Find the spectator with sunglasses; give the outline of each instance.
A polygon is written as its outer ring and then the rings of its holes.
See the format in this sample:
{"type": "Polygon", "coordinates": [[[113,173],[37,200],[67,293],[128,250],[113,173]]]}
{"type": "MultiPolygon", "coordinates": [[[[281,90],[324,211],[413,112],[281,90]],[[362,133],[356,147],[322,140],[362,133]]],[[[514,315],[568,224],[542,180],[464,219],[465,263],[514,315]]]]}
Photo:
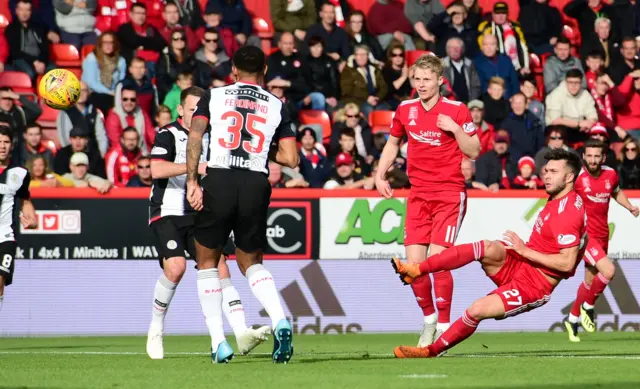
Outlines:
{"type": "Polygon", "coordinates": [[[163,101],[166,94],[170,91],[177,80],[179,74],[184,73],[191,73],[194,71],[196,64],[194,57],[189,52],[187,45],[187,35],[183,29],[177,28],[171,34],[171,41],[168,47],[164,48],[156,65],[156,82],[159,94],[159,101],[163,101]]]}
{"type": "Polygon", "coordinates": [[[146,112],[141,109],[137,102],[137,93],[134,89],[124,88],[121,92],[121,104],[114,107],[107,117],[105,125],[109,142],[111,148],[119,147],[122,134],[124,129],[130,127],[136,129],[139,135],[139,147],[145,154],[149,152],[152,146],[155,135],[155,130],[150,118],[146,112]]]}
{"type": "Polygon", "coordinates": [[[349,128],[353,129],[355,133],[356,147],[357,154],[368,159],[367,163],[371,163],[373,158],[368,158],[373,149],[373,137],[371,128],[368,123],[363,117],[357,104],[352,103],[348,103],[342,110],[337,113],[332,131],[330,143],[330,150],[336,150],[340,149],[340,141],[341,133],[345,128],[349,128]]]}
{"type": "Polygon", "coordinates": [[[226,51],[221,47],[220,36],[220,32],[211,26],[205,31],[202,41],[203,47],[198,50],[195,54],[196,63],[195,74],[195,85],[200,87],[206,90],[211,87],[217,87],[224,86],[231,72],[231,61],[226,51]]]}
{"type": "Polygon", "coordinates": [[[390,104],[392,110],[396,110],[401,102],[409,99],[412,89],[409,73],[409,69],[405,60],[405,56],[404,45],[398,42],[392,42],[387,51],[387,62],[382,71],[384,79],[388,87],[388,93],[385,100],[390,104]]]}
{"type": "Polygon", "coordinates": [[[199,39],[195,31],[189,26],[181,25],[180,22],[181,15],[179,5],[174,2],[167,2],[163,12],[163,18],[165,23],[159,31],[167,45],[171,46],[172,34],[176,29],[180,29],[184,32],[189,53],[192,54],[199,48],[201,39],[199,39]]]}
{"type": "Polygon", "coordinates": [[[151,117],[155,117],[156,109],[160,102],[158,90],[147,73],[147,68],[144,59],[136,57],[131,61],[128,69],[129,73],[116,87],[115,94],[115,106],[122,106],[122,89],[131,89],[136,91],[137,95],[137,105],[151,117]]]}
{"type": "Polygon", "coordinates": [[[151,163],[151,159],[147,156],[143,156],[138,159],[137,164],[137,174],[130,179],[126,186],[127,187],[152,187],[151,163]]]}
{"type": "Polygon", "coordinates": [[[624,189],[640,189],[640,158],[638,158],[638,149],[639,147],[638,142],[631,138],[627,138],[624,143],[624,146],[622,150],[623,154],[622,160],[618,168],[618,171],[620,179],[620,186],[624,189]]]}
{"type": "Polygon", "coordinates": [[[547,162],[545,158],[545,154],[549,151],[555,149],[563,149],[569,151],[574,151],[565,144],[565,133],[564,129],[560,126],[550,126],[547,128],[546,135],[545,146],[537,152],[534,159],[536,168],[536,175],[541,176],[543,169],[547,162]]]}

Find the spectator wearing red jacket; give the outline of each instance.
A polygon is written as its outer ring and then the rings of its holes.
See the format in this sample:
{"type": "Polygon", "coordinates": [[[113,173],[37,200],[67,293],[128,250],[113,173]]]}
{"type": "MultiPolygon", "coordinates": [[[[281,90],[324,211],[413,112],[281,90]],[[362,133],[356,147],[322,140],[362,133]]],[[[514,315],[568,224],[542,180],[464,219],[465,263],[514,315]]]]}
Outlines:
{"type": "Polygon", "coordinates": [[[139,147],[139,134],[135,127],[126,127],[123,131],[120,137],[120,144],[108,151],[105,157],[107,177],[116,187],[126,187],[129,180],[137,174],[136,168],[136,164],[138,160],[143,154],[139,147]]]}
{"type": "Polygon", "coordinates": [[[617,112],[617,117],[618,125],[627,131],[637,139],[640,135],[640,69],[629,73],[618,87],[619,91],[625,95],[627,100],[626,105],[622,106],[617,112]]]}
{"type": "Polygon", "coordinates": [[[168,2],[165,7],[163,14],[164,23],[159,30],[160,33],[166,41],[167,46],[171,47],[171,35],[174,30],[180,29],[185,33],[187,46],[189,53],[193,55],[197,51],[201,44],[201,39],[199,39],[194,30],[188,26],[183,26],[179,23],[180,17],[179,7],[174,3],[168,2]]]}
{"type": "Polygon", "coordinates": [[[405,51],[413,50],[417,49],[412,39],[413,27],[404,14],[404,2],[400,0],[377,0],[370,8],[366,19],[369,31],[372,35],[376,36],[383,49],[387,48],[394,38],[404,45],[405,51]]]}
{"type": "Polygon", "coordinates": [[[145,112],[141,110],[137,103],[137,94],[135,90],[123,87],[122,92],[121,104],[115,106],[108,116],[105,125],[108,139],[111,148],[116,147],[120,144],[120,139],[125,128],[132,127],[139,133],[139,142],[138,147],[147,154],[150,150],[155,136],[155,130],[149,116],[145,112]]]}
{"type": "Polygon", "coordinates": [[[0,32],[0,72],[4,71],[5,63],[6,65],[9,54],[9,47],[6,39],[4,35],[4,32],[0,32]]]}
{"type": "Polygon", "coordinates": [[[471,100],[468,104],[472,119],[477,129],[481,145],[481,154],[485,153],[488,151],[493,150],[494,146],[495,132],[494,126],[488,123],[484,119],[484,103],[480,100],[471,100]]]}
{"type": "Polygon", "coordinates": [[[120,26],[117,31],[117,36],[121,46],[121,54],[128,62],[135,56],[142,56],[141,50],[147,51],[148,55],[143,58],[147,61],[155,62],[159,56],[159,52],[166,46],[164,39],[155,26],[149,22],[147,7],[142,3],[133,3],[130,8],[129,16],[131,21],[120,26]]]}

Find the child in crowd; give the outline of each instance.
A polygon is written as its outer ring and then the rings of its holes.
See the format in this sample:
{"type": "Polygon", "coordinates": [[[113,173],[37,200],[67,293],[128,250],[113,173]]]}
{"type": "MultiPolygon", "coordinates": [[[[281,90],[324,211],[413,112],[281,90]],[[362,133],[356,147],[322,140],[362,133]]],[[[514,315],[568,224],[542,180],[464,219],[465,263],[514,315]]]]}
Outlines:
{"type": "Polygon", "coordinates": [[[364,176],[368,176],[371,171],[371,167],[362,156],[357,153],[356,146],[356,137],[355,130],[348,127],[340,129],[340,137],[339,141],[340,149],[336,151],[336,155],[343,153],[349,154],[353,159],[355,167],[355,172],[364,176]]]}
{"type": "Polygon", "coordinates": [[[496,127],[500,127],[501,123],[508,115],[510,108],[509,102],[504,98],[505,88],[505,81],[500,77],[493,77],[489,80],[487,92],[481,98],[485,106],[484,110],[485,114],[484,119],[490,124],[496,127]]]}
{"type": "Polygon", "coordinates": [[[171,110],[172,121],[176,120],[178,117],[177,107],[180,103],[180,95],[182,91],[192,86],[193,86],[193,74],[190,72],[182,72],[178,74],[176,82],[171,89],[167,94],[164,99],[163,104],[171,110]]]}
{"type": "Polygon", "coordinates": [[[155,118],[156,124],[157,122],[156,132],[161,128],[169,124],[173,121],[172,114],[171,110],[166,106],[164,105],[160,105],[157,110],[155,118]]]}
{"type": "Polygon", "coordinates": [[[528,156],[523,156],[518,162],[518,167],[520,174],[513,179],[512,189],[540,189],[544,187],[544,184],[541,179],[534,174],[535,170],[535,162],[533,158],[528,156]]]}
{"type": "Polygon", "coordinates": [[[603,69],[604,63],[604,58],[601,52],[597,51],[593,51],[587,55],[586,62],[587,68],[585,74],[587,82],[587,90],[592,91],[595,87],[597,75],[601,73],[603,69]]]}

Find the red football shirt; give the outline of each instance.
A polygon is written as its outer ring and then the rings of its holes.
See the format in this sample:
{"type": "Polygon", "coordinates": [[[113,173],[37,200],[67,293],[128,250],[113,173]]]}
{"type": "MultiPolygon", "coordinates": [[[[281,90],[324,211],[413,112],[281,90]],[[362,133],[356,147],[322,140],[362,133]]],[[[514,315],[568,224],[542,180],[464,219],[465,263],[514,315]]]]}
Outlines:
{"type": "Polygon", "coordinates": [[[439,129],[436,124],[439,113],[449,116],[461,126],[467,135],[472,136],[476,134],[476,129],[467,106],[460,102],[451,100],[441,97],[434,107],[428,111],[422,105],[420,99],[409,100],[402,102],[395,112],[391,128],[391,135],[400,138],[406,134],[408,138],[407,165],[407,171],[412,188],[417,188],[422,191],[440,192],[449,191],[461,192],[465,190],[464,176],[461,171],[461,165],[463,154],[453,134],[439,129]]]}
{"type": "Polygon", "coordinates": [[[565,273],[554,270],[533,262],[532,265],[548,275],[566,279],[574,275],[578,264],[583,257],[587,241],[586,223],[587,221],[585,209],[582,199],[577,192],[572,191],[561,198],[553,200],[549,200],[537,218],[528,242],[527,247],[544,254],[559,254],[561,249],[572,247],[580,245],[580,249],[573,270],[565,273]]]}
{"type": "Polygon", "coordinates": [[[586,169],[582,169],[575,185],[575,190],[584,199],[588,219],[587,230],[589,237],[595,239],[599,242],[607,242],[609,237],[608,216],[609,206],[612,195],[616,193],[619,189],[619,181],[618,176],[615,170],[607,166],[602,166],[601,174],[597,177],[592,176],[586,169]]]}

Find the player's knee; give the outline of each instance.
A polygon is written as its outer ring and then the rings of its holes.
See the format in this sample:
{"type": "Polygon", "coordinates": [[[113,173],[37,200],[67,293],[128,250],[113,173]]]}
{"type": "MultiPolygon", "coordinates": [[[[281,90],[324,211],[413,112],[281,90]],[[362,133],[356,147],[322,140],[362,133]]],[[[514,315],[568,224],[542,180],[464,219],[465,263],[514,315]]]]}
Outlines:
{"type": "Polygon", "coordinates": [[[467,310],[468,315],[472,317],[473,319],[477,320],[481,320],[485,318],[486,316],[486,307],[485,307],[483,302],[479,300],[479,301],[474,302],[467,310]]]}
{"type": "Polygon", "coordinates": [[[598,270],[602,275],[604,277],[609,280],[612,280],[615,276],[615,265],[608,258],[605,260],[600,260],[601,264],[599,264],[598,270]]]}
{"type": "Polygon", "coordinates": [[[177,283],[180,281],[184,274],[186,270],[186,261],[183,259],[176,259],[172,258],[165,261],[164,265],[164,269],[165,275],[170,282],[177,283]]]}

